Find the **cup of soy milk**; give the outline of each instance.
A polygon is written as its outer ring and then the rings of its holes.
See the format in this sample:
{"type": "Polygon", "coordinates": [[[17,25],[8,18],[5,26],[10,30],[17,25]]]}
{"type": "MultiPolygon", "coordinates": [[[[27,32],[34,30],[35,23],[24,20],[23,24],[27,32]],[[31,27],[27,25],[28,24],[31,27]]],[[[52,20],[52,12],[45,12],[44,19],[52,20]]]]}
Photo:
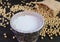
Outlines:
{"type": "Polygon", "coordinates": [[[39,14],[35,12],[23,11],[25,12],[21,12],[17,13],[13,16],[12,17],[10,21],[10,24],[13,30],[12,30],[16,36],[16,37],[18,41],[19,42],[36,42],[39,36],[40,29],[43,27],[44,23],[43,17],[39,14]]]}

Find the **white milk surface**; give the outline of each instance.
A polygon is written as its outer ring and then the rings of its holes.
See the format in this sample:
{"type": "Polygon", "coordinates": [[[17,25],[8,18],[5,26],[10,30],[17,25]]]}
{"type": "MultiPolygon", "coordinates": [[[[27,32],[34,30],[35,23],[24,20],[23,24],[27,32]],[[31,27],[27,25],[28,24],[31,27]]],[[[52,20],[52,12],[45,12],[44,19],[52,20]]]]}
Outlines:
{"type": "Polygon", "coordinates": [[[13,19],[13,21],[11,21],[12,25],[11,25],[13,29],[19,32],[22,32],[27,33],[28,31],[28,33],[32,31],[36,30],[41,26],[42,26],[41,22],[42,24],[42,20],[39,18],[35,16],[30,15],[26,15],[24,16],[17,16],[17,18],[15,17],[17,19],[13,19]],[[41,25],[40,26],[40,24],[41,24],[41,25]]]}
{"type": "Polygon", "coordinates": [[[14,20],[13,24],[14,24],[16,28],[15,29],[23,31],[27,31],[36,30],[34,29],[38,28],[39,24],[38,18],[37,18],[33,16],[25,15],[26,16],[21,16],[14,20]]]}

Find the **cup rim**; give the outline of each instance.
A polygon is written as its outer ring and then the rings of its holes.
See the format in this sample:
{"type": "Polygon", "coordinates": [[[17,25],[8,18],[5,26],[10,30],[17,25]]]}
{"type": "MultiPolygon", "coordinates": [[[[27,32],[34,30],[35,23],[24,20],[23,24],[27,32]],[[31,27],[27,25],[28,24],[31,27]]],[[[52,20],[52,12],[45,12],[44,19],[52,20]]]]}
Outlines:
{"type": "Polygon", "coordinates": [[[43,26],[44,24],[44,20],[42,15],[36,12],[24,11],[23,12],[19,12],[17,13],[13,16],[12,17],[10,20],[10,25],[12,28],[13,29],[18,32],[25,33],[31,33],[39,31],[43,26]],[[15,28],[12,24],[13,20],[15,17],[16,16],[20,14],[22,14],[23,13],[31,13],[29,14],[34,13],[36,15],[40,16],[40,17],[42,21],[42,25],[37,29],[32,31],[26,32],[28,31],[18,31],[15,29],[13,28],[15,28]]]}

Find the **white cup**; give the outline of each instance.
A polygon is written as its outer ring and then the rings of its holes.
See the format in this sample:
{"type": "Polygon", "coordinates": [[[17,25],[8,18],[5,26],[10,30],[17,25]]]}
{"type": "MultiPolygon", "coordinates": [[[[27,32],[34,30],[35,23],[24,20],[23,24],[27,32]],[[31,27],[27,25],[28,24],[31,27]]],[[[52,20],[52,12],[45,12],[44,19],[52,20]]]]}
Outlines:
{"type": "Polygon", "coordinates": [[[11,20],[10,20],[10,24],[13,30],[12,30],[15,33],[16,37],[18,39],[19,42],[36,42],[38,38],[40,30],[43,26],[44,25],[44,20],[43,20],[43,17],[39,14],[35,12],[29,12],[29,11],[20,12],[15,14],[14,16],[12,16],[11,20]],[[21,25],[23,23],[23,25],[21,25]],[[23,16],[21,17],[21,16],[23,16]],[[18,19],[18,18],[20,18],[18,19]],[[24,23],[26,23],[24,24],[24,23]],[[23,26],[25,26],[23,27],[23,26]],[[30,18],[31,17],[31,18],[30,18]],[[20,19],[20,20],[19,19],[20,19]],[[34,26],[35,26],[35,27],[34,26]],[[20,28],[21,27],[21,28],[20,28]],[[33,27],[34,27],[34,28],[33,27]],[[35,35],[36,34],[36,35],[35,35]],[[34,40],[33,40],[34,39],[34,40]]]}

